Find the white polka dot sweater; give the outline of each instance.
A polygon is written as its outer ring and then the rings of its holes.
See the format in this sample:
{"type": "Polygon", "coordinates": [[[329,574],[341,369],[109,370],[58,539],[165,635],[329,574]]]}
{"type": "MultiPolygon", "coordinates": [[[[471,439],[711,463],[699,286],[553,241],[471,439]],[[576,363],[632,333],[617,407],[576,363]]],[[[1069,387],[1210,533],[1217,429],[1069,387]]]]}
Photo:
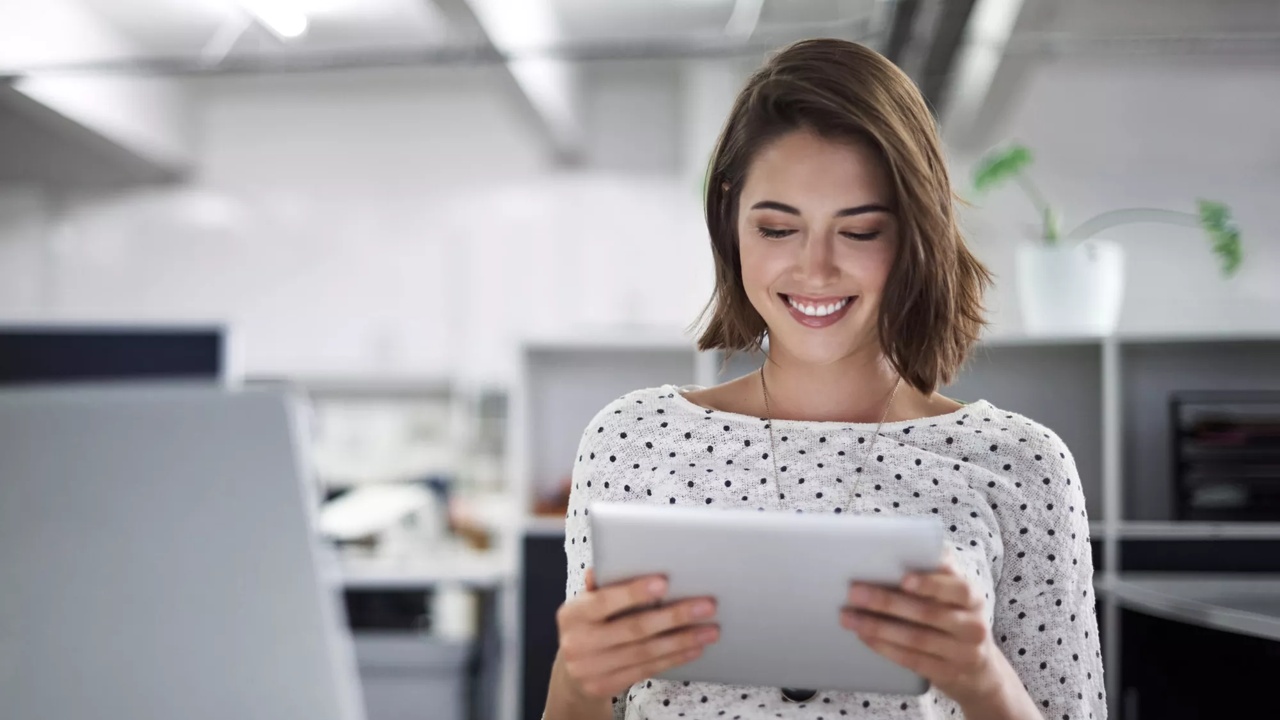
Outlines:
{"type": "MultiPolygon", "coordinates": [[[[864,458],[875,424],[774,420],[778,485],[765,419],[701,408],[682,396],[680,387],[669,385],[631,392],[600,411],[583,433],[573,472],[565,542],[568,565],[567,598],[583,591],[585,570],[591,563],[588,504],[603,501],[852,514],[937,515],[942,521],[961,567],[986,599],[986,613],[994,639],[1047,719],[1100,720],[1106,716],[1087,519],[1081,486],[1072,455],[1055,433],[1024,417],[979,400],[945,416],[884,423],[871,455],[864,458]]],[[[909,718],[961,718],[963,712],[948,697],[933,689],[920,696],[824,692],[802,704],[784,703],[778,689],[650,679],[636,684],[612,702],[616,720],[664,720],[678,718],[776,719],[909,718]]]]}

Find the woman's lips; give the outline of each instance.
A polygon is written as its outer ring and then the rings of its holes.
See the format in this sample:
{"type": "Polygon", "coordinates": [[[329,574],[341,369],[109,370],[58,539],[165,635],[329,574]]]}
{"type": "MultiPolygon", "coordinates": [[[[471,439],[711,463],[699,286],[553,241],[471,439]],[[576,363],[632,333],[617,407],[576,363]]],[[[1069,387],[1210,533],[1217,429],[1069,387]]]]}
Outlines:
{"type": "Polygon", "coordinates": [[[782,294],[781,297],[786,304],[793,319],[804,326],[812,328],[824,328],[833,325],[843,318],[857,299],[857,296],[830,296],[818,297],[782,294]]]}

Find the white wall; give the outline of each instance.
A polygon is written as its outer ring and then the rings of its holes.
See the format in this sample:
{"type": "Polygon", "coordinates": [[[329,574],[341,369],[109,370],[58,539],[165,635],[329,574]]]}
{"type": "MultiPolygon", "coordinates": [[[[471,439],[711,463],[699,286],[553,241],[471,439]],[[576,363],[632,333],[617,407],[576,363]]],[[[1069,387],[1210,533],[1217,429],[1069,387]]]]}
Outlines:
{"type": "Polygon", "coordinates": [[[46,223],[50,214],[45,195],[34,188],[13,187],[0,190],[0,280],[0,305],[5,316],[39,316],[43,311],[48,282],[45,275],[46,223]]]}
{"type": "MultiPolygon", "coordinates": [[[[539,137],[515,112],[494,69],[404,71],[218,80],[199,84],[199,175],[186,187],[132,190],[111,196],[64,197],[19,187],[0,194],[0,313],[7,317],[198,319],[229,318],[239,333],[248,373],[453,373],[481,379],[510,379],[513,343],[520,335],[589,329],[631,321],[677,329],[693,320],[711,288],[711,262],[687,149],[692,138],[680,117],[690,103],[670,67],[599,67],[588,81],[588,170],[551,170],[539,137]]],[[[1280,329],[1279,149],[1272,119],[1280,106],[1280,74],[1264,64],[1074,63],[1052,64],[1037,73],[1001,135],[1020,137],[1039,151],[1038,179],[1074,219],[1123,204],[1187,207],[1202,193],[1231,203],[1245,232],[1246,268],[1234,282],[1220,280],[1203,238],[1186,227],[1136,226],[1112,233],[1130,250],[1129,295],[1121,323],[1126,331],[1280,329]]],[[[1018,331],[1010,251],[1033,218],[1010,190],[963,214],[973,244],[1000,280],[989,298],[996,332],[1018,331]]],[[[969,158],[955,159],[957,183],[967,182],[969,158]]]]}
{"type": "Polygon", "coordinates": [[[625,321],[679,327],[691,320],[710,287],[710,257],[702,239],[697,191],[675,178],[676,91],[666,69],[651,88],[633,67],[623,87],[639,89],[643,104],[614,89],[593,101],[592,114],[615,128],[634,121],[635,132],[592,130],[592,147],[608,170],[558,171],[547,166],[541,140],[514,112],[494,69],[377,72],[211,81],[200,85],[200,174],[187,186],[60,198],[66,209],[51,221],[33,189],[12,189],[6,196],[14,211],[0,235],[0,258],[20,257],[0,269],[0,311],[8,316],[69,318],[230,319],[250,373],[452,373],[499,381],[510,377],[515,339],[525,333],[564,332],[625,321]],[[24,290],[38,264],[42,236],[51,248],[46,288],[24,290]],[[639,161],[642,173],[620,170],[639,161]]]}

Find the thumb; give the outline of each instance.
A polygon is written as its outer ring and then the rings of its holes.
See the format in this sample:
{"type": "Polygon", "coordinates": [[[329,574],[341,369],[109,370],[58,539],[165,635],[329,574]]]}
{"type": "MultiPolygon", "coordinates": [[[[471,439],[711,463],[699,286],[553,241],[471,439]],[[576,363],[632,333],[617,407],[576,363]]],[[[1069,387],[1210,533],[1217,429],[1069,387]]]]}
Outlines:
{"type": "Polygon", "coordinates": [[[594,592],[597,588],[596,581],[593,568],[587,568],[585,575],[585,587],[588,592],[594,592]]]}

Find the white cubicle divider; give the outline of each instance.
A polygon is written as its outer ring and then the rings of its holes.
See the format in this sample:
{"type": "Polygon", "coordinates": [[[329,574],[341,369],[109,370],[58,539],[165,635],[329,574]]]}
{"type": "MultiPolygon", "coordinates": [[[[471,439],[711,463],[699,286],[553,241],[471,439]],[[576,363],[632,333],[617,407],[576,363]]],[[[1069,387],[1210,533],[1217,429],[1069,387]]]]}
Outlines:
{"type": "Polygon", "coordinates": [[[226,392],[214,387],[118,386],[0,392],[0,575],[4,586],[0,612],[0,691],[6,720],[126,718],[144,720],[307,717],[316,720],[361,720],[363,712],[352,643],[342,618],[337,569],[325,561],[315,530],[316,497],[300,454],[298,419],[287,399],[273,392],[226,392]]]}

